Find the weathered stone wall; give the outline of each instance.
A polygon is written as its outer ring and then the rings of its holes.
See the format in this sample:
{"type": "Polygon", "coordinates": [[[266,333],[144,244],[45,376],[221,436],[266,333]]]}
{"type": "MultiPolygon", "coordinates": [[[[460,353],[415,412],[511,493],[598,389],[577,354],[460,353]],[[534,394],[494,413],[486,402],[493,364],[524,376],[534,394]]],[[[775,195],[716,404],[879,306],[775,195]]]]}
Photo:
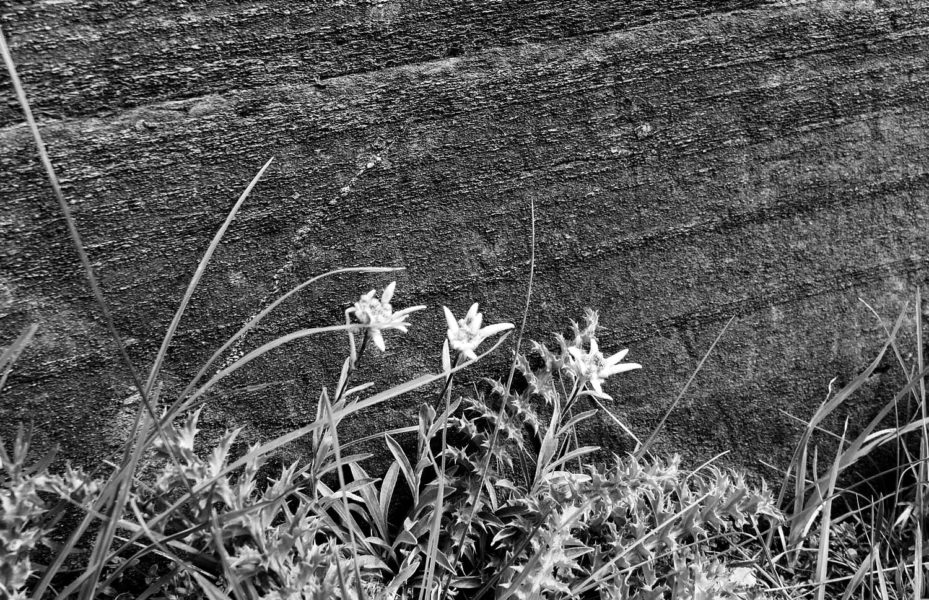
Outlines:
{"type": "MultiPolygon", "coordinates": [[[[281,290],[335,266],[402,265],[396,305],[428,304],[408,336],[388,335],[388,354],[370,355],[360,378],[392,383],[438,368],[444,303],[459,311],[480,300],[489,320],[520,320],[528,267],[530,199],[538,209],[538,262],[529,337],[546,340],[589,306],[600,309],[605,351],[627,348],[646,368],[610,383],[615,409],[636,431],[647,435],[728,318],[736,320],[666,429],[660,446],[703,459],[725,449],[745,465],[782,458],[796,430],[780,410],[809,417],[834,375],[845,381],[870,360],[882,333],[859,296],[891,319],[926,277],[929,171],[929,1],[704,2],[528,1],[143,2],[61,1],[4,3],[0,19],[122,334],[140,368],[148,364],[207,243],[244,186],[268,157],[277,159],[232,226],[185,318],[165,371],[166,390],[181,387],[213,349],[281,290]]],[[[0,340],[11,340],[26,323],[38,322],[41,330],[0,399],[0,435],[20,419],[35,421],[41,442],[60,441],[68,454],[85,461],[112,453],[132,413],[130,380],[114,357],[6,79],[0,79],[0,340]]],[[[312,413],[319,386],[337,381],[343,339],[336,337],[293,345],[261,362],[214,397],[204,419],[209,428],[247,424],[246,439],[269,436],[304,422],[312,413]]],[[[338,323],[350,300],[391,278],[354,275],[326,282],[289,304],[247,341],[248,347],[297,327],[338,323]]],[[[409,396],[346,428],[345,437],[410,422],[418,396],[409,396]]],[[[594,424],[589,436],[618,452],[628,448],[618,429],[606,420],[594,424]]],[[[868,416],[872,397],[899,377],[892,369],[874,377],[852,420],[868,416]]],[[[481,372],[505,373],[504,352],[481,372]]]]}

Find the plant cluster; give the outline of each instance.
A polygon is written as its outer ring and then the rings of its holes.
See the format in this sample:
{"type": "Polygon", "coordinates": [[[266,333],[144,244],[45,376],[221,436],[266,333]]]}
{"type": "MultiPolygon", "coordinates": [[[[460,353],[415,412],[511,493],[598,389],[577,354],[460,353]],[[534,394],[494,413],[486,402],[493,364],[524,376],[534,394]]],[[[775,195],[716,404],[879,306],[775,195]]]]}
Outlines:
{"type": "Polygon", "coordinates": [[[28,434],[21,432],[10,454],[3,452],[0,592],[5,597],[85,597],[293,599],[300,598],[547,598],[570,597],[647,598],[761,597],[753,567],[732,552],[751,531],[781,518],[766,490],[754,490],[737,474],[710,467],[696,473],[682,470],[678,458],[616,457],[609,464],[585,466],[583,460],[597,448],[578,446],[575,428],[598,412],[606,378],[640,367],[624,361],[626,350],[605,358],[598,348],[596,312],[588,312],[585,327],[573,324],[573,340],[558,336],[556,352],[534,343],[543,367],[534,370],[524,355],[514,364],[529,385],[517,394],[511,382],[488,382],[487,392],[457,396],[456,374],[481,357],[475,353],[483,342],[512,328],[511,324],[484,325],[476,303],[461,320],[445,308],[448,329],[442,352],[442,373],[362,399],[370,384],[350,386],[369,341],[383,351],[385,331],[408,329],[408,315],[422,307],[393,310],[394,282],[378,297],[373,289],[346,310],[347,356],[333,394],[322,388],[314,421],[299,430],[235,456],[232,450],[238,431],[228,432],[209,449],[197,444],[199,409],[189,400],[205,397],[207,390],[193,388],[155,418],[141,410],[137,439],[127,446],[127,460],[106,477],[68,468],[60,476],[49,473],[51,457],[27,469],[28,434]],[[443,384],[435,405],[423,404],[415,426],[379,436],[394,459],[382,478],[371,478],[362,465],[369,455],[347,453],[353,442],[339,440],[338,427],[343,418],[432,380],[443,384]],[[313,440],[304,460],[282,467],[276,476],[262,477],[263,467],[274,450],[304,435],[313,440]],[[40,545],[51,559],[40,578],[32,563],[40,545]],[[85,519],[68,537],[58,528],[63,517],[85,519]],[[406,452],[397,437],[415,432],[415,452],[406,452]],[[157,468],[146,476],[138,468],[142,454],[157,468]],[[86,556],[83,568],[73,568],[67,556],[86,556]]]}
{"type": "Polygon", "coordinates": [[[929,374],[923,355],[922,298],[917,288],[915,307],[916,349],[908,354],[900,345],[900,329],[909,312],[905,306],[893,327],[888,327],[874,310],[868,306],[885,331],[887,341],[866,369],[846,385],[836,391],[830,381],[828,396],[804,427],[778,496],[778,503],[788,515],[784,524],[765,537],[766,573],[772,589],[788,595],[847,599],[855,597],[921,600],[929,591],[929,480],[929,408],[926,401],[925,377],[929,374]],[[888,359],[895,361],[906,381],[900,390],[879,409],[863,427],[855,427],[847,421],[835,432],[827,426],[827,419],[844,404],[855,399],[856,394],[888,359]],[[821,458],[822,447],[835,447],[833,458],[821,458]]]}

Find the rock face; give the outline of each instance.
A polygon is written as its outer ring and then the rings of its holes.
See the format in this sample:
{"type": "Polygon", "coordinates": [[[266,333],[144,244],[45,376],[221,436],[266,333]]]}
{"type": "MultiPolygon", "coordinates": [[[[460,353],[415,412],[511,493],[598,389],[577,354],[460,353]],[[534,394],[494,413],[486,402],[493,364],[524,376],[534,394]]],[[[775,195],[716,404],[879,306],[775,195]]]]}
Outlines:
{"type": "MultiPolygon", "coordinates": [[[[591,306],[600,310],[604,352],[626,348],[645,368],[609,382],[613,409],[639,435],[649,434],[727,320],[735,320],[663,431],[659,446],[701,461],[723,450],[748,468],[784,459],[798,430],[783,411],[807,418],[825,395],[830,378],[844,382],[871,361],[884,332],[859,297],[891,321],[926,277],[929,213],[929,1],[564,1],[352,0],[318,3],[226,0],[116,3],[102,0],[5,3],[0,18],[47,144],[131,356],[141,370],[149,365],[198,260],[242,189],[270,156],[276,160],[233,223],[185,317],[164,371],[165,394],[176,393],[222,342],[275,297],[303,280],[337,266],[402,265],[395,305],[427,304],[408,335],[387,334],[388,353],[370,353],[358,380],[376,380],[378,389],[439,368],[444,303],[458,313],[479,300],[488,320],[520,322],[525,295],[530,244],[530,201],[537,211],[537,263],[527,336],[544,342],[591,306]]],[[[7,343],[30,322],[41,327],[0,397],[0,436],[21,420],[34,421],[40,443],[60,442],[66,454],[83,463],[110,456],[123,439],[135,408],[129,376],[115,358],[5,76],[0,77],[0,342],[7,343]]],[[[205,427],[246,426],[245,441],[281,433],[311,418],[320,387],[337,382],[345,339],[334,335],[296,343],[252,365],[214,394],[204,415],[205,427]]],[[[243,351],[296,328],[341,323],[344,310],[358,295],[394,277],[347,275],[324,281],[287,303],[236,350],[243,351]]],[[[345,427],[346,439],[411,422],[423,394],[411,394],[345,427]]],[[[888,367],[853,408],[852,424],[865,419],[900,374],[888,367]]],[[[619,453],[631,448],[622,431],[605,418],[585,430],[591,440],[619,453]]],[[[504,376],[509,362],[504,350],[473,375],[504,376]]]]}

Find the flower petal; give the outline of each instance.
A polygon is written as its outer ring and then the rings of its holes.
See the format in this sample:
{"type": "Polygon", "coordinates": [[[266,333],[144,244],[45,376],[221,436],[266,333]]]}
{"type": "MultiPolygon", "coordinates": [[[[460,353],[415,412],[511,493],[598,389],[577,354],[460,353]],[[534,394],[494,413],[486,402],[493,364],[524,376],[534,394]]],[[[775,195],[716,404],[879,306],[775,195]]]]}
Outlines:
{"type": "Polygon", "coordinates": [[[627,355],[629,351],[628,349],[625,349],[605,359],[604,364],[607,366],[611,366],[617,364],[627,355]]]}
{"type": "Polygon", "coordinates": [[[474,319],[478,313],[479,303],[475,302],[469,309],[466,315],[465,319],[468,320],[474,319]]]}
{"type": "Polygon", "coordinates": [[[598,392],[594,390],[588,390],[587,394],[588,392],[592,396],[596,397],[600,399],[609,400],[613,401],[613,397],[603,392],[598,392]]]}
{"type": "Polygon", "coordinates": [[[393,281],[385,288],[381,298],[381,302],[385,304],[389,303],[394,293],[396,285],[396,281],[393,281]]]}
{"type": "Polygon", "coordinates": [[[405,308],[399,311],[392,313],[393,318],[403,319],[407,315],[420,310],[427,308],[424,304],[411,307],[405,308]]]}
{"type": "Polygon", "coordinates": [[[600,375],[605,378],[613,375],[632,370],[643,368],[639,363],[624,363],[607,367],[600,370],[600,375]]]}
{"type": "Polygon", "coordinates": [[[500,323],[481,328],[477,335],[482,339],[492,336],[503,331],[509,330],[514,328],[514,325],[510,323],[500,323]]]}
{"type": "Polygon", "coordinates": [[[378,329],[371,329],[369,333],[370,338],[377,348],[382,351],[382,352],[386,350],[385,342],[381,333],[378,329]]]}
{"type": "Polygon", "coordinates": [[[448,327],[449,336],[451,334],[459,329],[458,323],[449,309],[445,306],[442,306],[448,327]]]}

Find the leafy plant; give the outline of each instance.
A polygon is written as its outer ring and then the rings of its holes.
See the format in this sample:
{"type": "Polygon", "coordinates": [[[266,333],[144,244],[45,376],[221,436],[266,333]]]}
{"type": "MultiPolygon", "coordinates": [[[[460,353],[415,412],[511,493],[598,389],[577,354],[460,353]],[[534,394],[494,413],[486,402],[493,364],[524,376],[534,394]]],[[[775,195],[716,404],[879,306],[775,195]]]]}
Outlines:
{"type": "MultiPolygon", "coordinates": [[[[51,590],[42,581],[62,587],[55,597],[80,594],[98,572],[91,596],[112,597],[130,590],[141,597],[348,598],[445,595],[481,598],[494,590],[503,597],[576,596],[597,589],[625,589],[635,598],[676,590],[731,587],[734,598],[748,583],[726,584],[731,574],[720,550],[737,544],[746,524],[779,516],[765,490],[752,491],[739,476],[712,468],[701,474],[683,472],[678,461],[615,459],[613,464],[572,471],[569,466],[596,449],[574,445],[574,429],[597,411],[573,412],[581,400],[606,397],[601,387],[607,377],[639,366],[621,362],[624,351],[607,360],[598,351],[596,313],[590,312],[570,343],[561,337],[557,354],[535,344],[546,366],[534,372],[525,356],[517,361],[530,386],[519,395],[500,382],[489,382],[489,392],[454,398],[454,375],[474,361],[463,362],[488,336],[505,332],[511,325],[483,327],[476,305],[461,322],[450,319],[443,357],[444,372],[361,400],[368,384],[348,387],[371,338],[385,330],[406,328],[410,309],[394,312],[390,303],[396,286],[390,284],[380,299],[369,293],[347,311],[348,354],[332,400],[323,388],[313,423],[269,443],[250,447],[238,458],[232,450],[238,431],[230,431],[208,450],[197,447],[199,409],[188,409],[176,417],[165,407],[158,426],[144,414],[131,466],[146,447],[155,471],[144,478],[122,466],[109,478],[90,479],[73,469],[67,477],[48,475],[49,459],[30,471],[23,468],[27,443],[23,437],[3,464],[10,475],[5,481],[4,528],[19,540],[6,586],[24,598],[27,587],[40,596],[51,590]],[[57,572],[29,586],[30,557],[41,536],[49,534],[56,523],[38,523],[45,505],[39,490],[107,525],[109,519],[96,508],[108,487],[122,476],[127,482],[113,544],[101,550],[99,534],[89,550],[102,564],[90,564],[76,577],[57,572]],[[427,403],[419,410],[415,455],[409,458],[393,434],[382,437],[394,460],[382,479],[371,478],[361,464],[369,455],[344,453],[337,426],[347,416],[417,386],[444,379],[441,413],[427,403]],[[313,445],[306,461],[285,466],[277,477],[264,480],[258,475],[272,450],[308,433],[313,445]],[[412,500],[398,513],[392,501],[402,487],[412,500]],[[130,583],[144,578],[144,590],[130,583]]],[[[72,535],[65,547],[76,548],[83,538],[72,535]]]]}

